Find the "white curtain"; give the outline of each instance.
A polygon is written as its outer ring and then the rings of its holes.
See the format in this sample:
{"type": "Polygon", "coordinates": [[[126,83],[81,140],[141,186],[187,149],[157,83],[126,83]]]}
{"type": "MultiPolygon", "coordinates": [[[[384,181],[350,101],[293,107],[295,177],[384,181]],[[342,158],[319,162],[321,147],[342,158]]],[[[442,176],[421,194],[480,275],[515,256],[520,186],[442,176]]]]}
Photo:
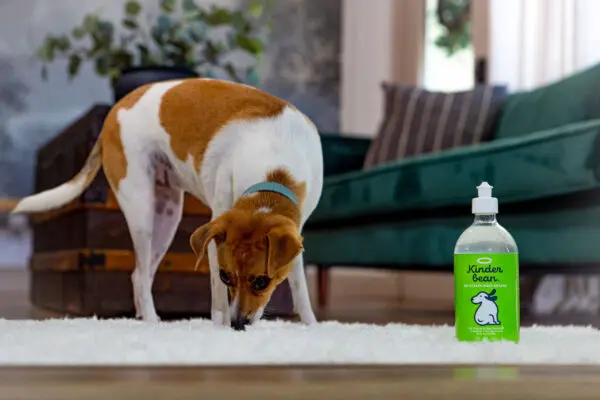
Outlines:
{"type": "MultiPolygon", "coordinates": [[[[600,13],[600,0],[490,0],[489,15],[489,74],[490,82],[508,84],[510,91],[529,90],[560,79],[573,73],[600,62],[600,23],[597,17],[600,13]]],[[[588,312],[597,312],[600,308],[600,278],[592,276],[573,276],[547,275],[540,282],[534,294],[532,306],[534,312],[541,314],[553,313],[588,312]]]]}
{"type": "Polygon", "coordinates": [[[600,1],[596,0],[490,0],[489,15],[490,30],[489,71],[490,82],[507,83],[511,90],[528,90],[559,79],[596,63],[600,62],[600,47],[597,43],[600,38],[600,24],[597,17],[600,13],[600,1]]]}

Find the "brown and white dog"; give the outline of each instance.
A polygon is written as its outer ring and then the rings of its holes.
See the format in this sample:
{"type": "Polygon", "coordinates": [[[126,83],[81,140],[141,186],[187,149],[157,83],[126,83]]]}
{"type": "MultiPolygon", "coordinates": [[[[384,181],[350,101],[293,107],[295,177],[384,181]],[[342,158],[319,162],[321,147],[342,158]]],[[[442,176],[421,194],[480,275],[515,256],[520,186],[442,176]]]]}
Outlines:
{"type": "Polygon", "coordinates": [[[213,322],[241,329],[260,318],[276,286],[289,278],[295,310],[305,324],[316,322],[310,302],[303,265],[302,227],[317,205],[322,192],[323,166],[321,143],[317,130],[305,115],[283,100],[246,85],[211,79],[186,79],[155,83],[140,87],[119,101],[108,114],[100,136],[81,171],[69,181],[55,188],[22,199],[13,211],[31,213],[57,208],[73,200],[85,190],[102,166],[126,219],[136,254],[136,266],[132,276],[137,317],[150,322],[158,322],[151,291],[154,276],[159,263],[170,245],[182,215],[183,192],[189,192],[212,209],[212,220],[194,232],[189,241],[199,261],[207,254],[210,268],[212,297],[211,315],[213,322]],[[157,176],[166,176],[167,188],[155,185],[157,176]]]}

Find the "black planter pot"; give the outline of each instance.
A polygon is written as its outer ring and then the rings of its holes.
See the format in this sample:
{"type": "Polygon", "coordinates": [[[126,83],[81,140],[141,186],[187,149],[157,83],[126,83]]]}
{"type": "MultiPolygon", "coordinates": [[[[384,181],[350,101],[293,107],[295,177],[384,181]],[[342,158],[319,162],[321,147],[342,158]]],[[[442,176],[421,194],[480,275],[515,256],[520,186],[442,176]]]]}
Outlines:
{"type": "Polygon", "coordinates": [[[156,82],[174,79],[180,79],[196,77],[198,76],[194,71],[185,67],[153,66],[151,67],[136,67],[123,70],[122,75],[113,82],[113,96],[115,103],[123,97],[138,87],[148,83],[156,82]]]}

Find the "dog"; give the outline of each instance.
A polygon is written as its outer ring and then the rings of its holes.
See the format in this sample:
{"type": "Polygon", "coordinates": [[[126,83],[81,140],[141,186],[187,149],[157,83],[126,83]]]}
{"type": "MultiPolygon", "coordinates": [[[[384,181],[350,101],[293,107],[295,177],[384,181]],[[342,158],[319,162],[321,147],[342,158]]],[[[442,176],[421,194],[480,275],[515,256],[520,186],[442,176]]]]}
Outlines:
{"type": "Polygon", "coordinates": [[[208,256],[211,281],[211,318],[214,323],[240,330],[260,319],[274,289],[285,280],[289,280],[295,312],[304,324],[314,324],[316,320],[311,304],[304,269],[302,228],[320,200],[323,181],[323,157],[319,133],[308,117],[286,101],[251,86],[218,79],[190,78],[151,83],[139,87],[117,102],[108,113],[99,136],[80,172],[69,181],[55,188],[23,198],[14,208],[13,213],[34,213],[58,208],[77,198],[88,186],[102,167],[126,220],[135,251],[136,264],[131,276],[133,288],[136,317],[148,322],[159,322],[151,290],[157,268],[172,241],[182,216],[184,191],[196,197],[212,210],[211,221],[199,228],[190,236],[190,244],[198,263],[208,256]]]}

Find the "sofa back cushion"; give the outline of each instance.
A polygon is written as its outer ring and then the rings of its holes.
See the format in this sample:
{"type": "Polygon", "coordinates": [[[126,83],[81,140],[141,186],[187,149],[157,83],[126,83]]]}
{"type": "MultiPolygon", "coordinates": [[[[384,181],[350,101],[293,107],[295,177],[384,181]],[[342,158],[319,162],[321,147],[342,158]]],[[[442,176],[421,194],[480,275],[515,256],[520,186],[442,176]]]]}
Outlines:
{"type": "Polygon", "coordinates": [[[460,146],[471,145],[490,140],[493,136],[493,131],[496,120],[507,94],[506,87],[478,85],[468,91],[446,93],[429,91],[418,87],[398,84],[383,83],[382,87],[384,92],[384,114],[380,128],[368,151],[364,164],[365,168],[423,154],[460,146]]]}
{"type": "Polygon", "coordinates": [[[530,91],[517,92],[509,95],[501,113],[494,139],[512,137],[558,127],[577,122],[600,118],[600,64],[599,64],[562,79],[530,91]]]}

